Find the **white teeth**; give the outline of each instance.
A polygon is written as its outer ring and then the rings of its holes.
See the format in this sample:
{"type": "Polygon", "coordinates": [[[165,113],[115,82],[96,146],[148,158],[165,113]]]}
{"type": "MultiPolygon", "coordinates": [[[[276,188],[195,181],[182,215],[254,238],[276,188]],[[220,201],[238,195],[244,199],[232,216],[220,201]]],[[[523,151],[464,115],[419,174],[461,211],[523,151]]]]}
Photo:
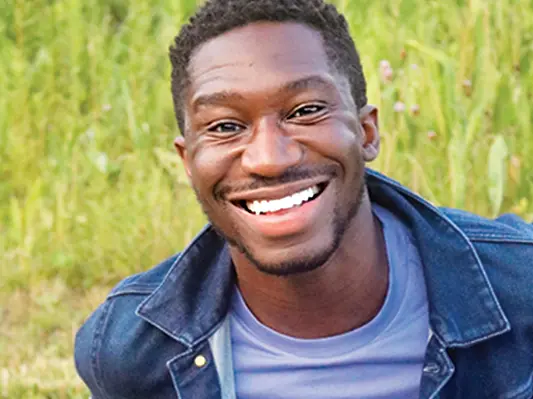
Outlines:
{"type": "Polygon", "coordinates": [[[298,206],[310,199],[319,192],[319,187],[316,185],[286,197],[280,199],[270,200],[261,200],[247,201],[246,204],[247,208],[253,213],[257,215],[264,213],[276,212],[283,209],[289,209],[293,207],[298,206]]]}

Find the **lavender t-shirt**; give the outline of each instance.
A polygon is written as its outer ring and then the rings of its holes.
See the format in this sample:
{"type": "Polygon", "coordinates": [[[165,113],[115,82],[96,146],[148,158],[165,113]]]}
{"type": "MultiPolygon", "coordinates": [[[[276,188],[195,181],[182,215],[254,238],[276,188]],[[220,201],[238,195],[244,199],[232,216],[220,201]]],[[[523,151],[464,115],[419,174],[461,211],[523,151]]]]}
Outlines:
{"type": "Polygon", "coordinates": [[[343,398],[388,399],[410,399],[418,397],[424,356],[429,332],[427,301],[421,261],[409,229],[396,217],[384,208],[373,204],[373,211],[383,225],[389,264],[389,288],[383,307],[373,320],[361,327],[340,335],[318,339],[299,339],[280,334],[260,323],[247,307],[239,291],[235,288],[230,315],[231,336],[237,398],[242,399],[339,399],[343,398]]]}

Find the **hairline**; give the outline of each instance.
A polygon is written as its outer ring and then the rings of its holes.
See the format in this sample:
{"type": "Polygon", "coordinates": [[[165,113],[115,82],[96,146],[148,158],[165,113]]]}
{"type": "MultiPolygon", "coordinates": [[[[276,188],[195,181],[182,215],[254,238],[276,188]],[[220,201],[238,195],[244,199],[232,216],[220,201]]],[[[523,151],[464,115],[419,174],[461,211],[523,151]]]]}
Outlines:
{"type": "MultiPolygon", "coordinates": [[[[286,24],[294,24],[304,26],[318,34],[321,40],[327,63],[331,70],[332,75],[339,77],[343,80],[343,86],[348,85],[348,93],[352,103],[356,111],[360,111],[352,92],[352,83],[347,70],[342,66],[342,62],[338,54],[342,49],[338,46],[333,45],[332,40],[328,41],[325,34],[326,30],[321,30],[306,21],[301,21],[296,19],[278,20],[258,19],[244,24],[235,26],[216,35],[208,38],[200,43],[191,51],[187,65],[184,69],[184,75],[181,84],[180,102],[181,106],[179,111],[184,130],[186,130],[185,108],[186,104],[185,100],[188,96],[188,92],[191,85],[191,69],[194,58],[203,47],[211,41],[235,30],[247,27],[256,24],[271,24],[275,25],[286,24]]],[[[181,134],[185,137],[185,132],[180,130],[181,134]]]]}

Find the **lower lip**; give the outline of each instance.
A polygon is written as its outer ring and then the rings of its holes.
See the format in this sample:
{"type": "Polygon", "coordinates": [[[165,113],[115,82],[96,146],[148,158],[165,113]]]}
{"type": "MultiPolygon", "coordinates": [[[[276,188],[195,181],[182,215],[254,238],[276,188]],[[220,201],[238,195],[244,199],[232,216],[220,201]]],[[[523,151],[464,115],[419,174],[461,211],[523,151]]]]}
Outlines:
{"type": "Polygon", "coordinates": [[[320,195],[313,200],[296,207],[279,211],[277,212],[258,215],[250,213],[242,208],[238,208],[245,218],[247,224],[252,230],[256,231],[265,236],[272,237],[277,237],[294,235],[302,232],[318,218],[320,205],[328,193],[329,184],[320,195]]]}

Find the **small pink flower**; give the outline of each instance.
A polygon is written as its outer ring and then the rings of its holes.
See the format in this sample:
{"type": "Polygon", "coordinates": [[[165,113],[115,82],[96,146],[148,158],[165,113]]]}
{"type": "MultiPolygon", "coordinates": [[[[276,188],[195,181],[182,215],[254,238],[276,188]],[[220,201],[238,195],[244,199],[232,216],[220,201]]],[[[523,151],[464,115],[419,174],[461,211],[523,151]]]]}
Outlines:
{"type": "Polygon", "coordinates": [[[381,60],[380,63],[380,69],[384,69],[391,68],[391,65],[389,61],[387,60],[381,60]]]}
{"type": "Polygon", "coordinates": [[[416,115],[415,116],[419,114],[420,112],[420,108],[418,104],[415,104],[410,107],[410,113],[411,111],[412,115],[416,115]]]}
{"type": "Polygon", "coordinates": [[[430,140],[433,140],[437,138],[437,133],[434,131],[428,131],[427,136],[430,140]]]}
{"type": "Polygon", "coordinates": [[[404,112],[406,107],[405,108],[405,104],[402,102],[399,101],[394,104],[394,111],[398,113],[404,112]]]}
{"type": "Polygon", "coordinates": [[[380,63],[380,72],[382,81],[386,83],[391,82],[393,77],[394,72],[391,66],[389,61],[383,59],[380,63]]]}

